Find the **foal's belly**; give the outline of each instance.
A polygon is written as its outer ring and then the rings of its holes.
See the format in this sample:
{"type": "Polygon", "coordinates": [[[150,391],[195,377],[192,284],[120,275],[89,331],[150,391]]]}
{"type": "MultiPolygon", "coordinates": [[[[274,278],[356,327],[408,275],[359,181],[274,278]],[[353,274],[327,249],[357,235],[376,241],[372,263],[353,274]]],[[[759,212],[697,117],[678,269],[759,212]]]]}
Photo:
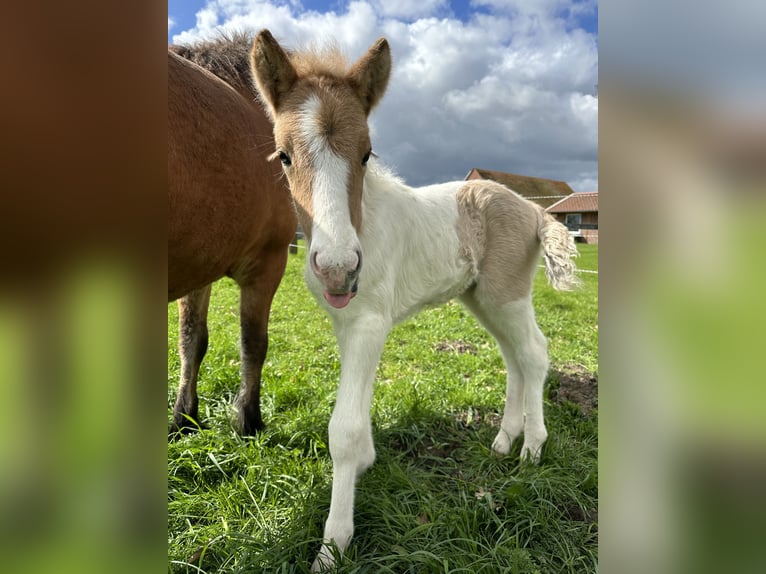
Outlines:
{"type": "Polygon", "coordinates": [[[392,314],[395,324],[415,314],[424,308],[441,305],[457,297],[474,284],[475,278],[469,265],[455,258],[452,262],[442,261],[438,270],[432,266],[420,266],[420,271],[416,273],[402,273],[394,289],[392,314]],[[423,272],[424,269],[431,272],[423,272]]]}

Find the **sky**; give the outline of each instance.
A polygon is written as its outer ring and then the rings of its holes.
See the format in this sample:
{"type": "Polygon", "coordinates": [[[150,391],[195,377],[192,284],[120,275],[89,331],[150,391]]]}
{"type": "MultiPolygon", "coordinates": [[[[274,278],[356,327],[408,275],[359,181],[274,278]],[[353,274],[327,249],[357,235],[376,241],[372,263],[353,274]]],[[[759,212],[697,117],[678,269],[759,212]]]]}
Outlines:
{"type": "Polygon", "coordinates": [[[598,0],[168,0],[168,43],[183,44],[214,37],[219,30],[254,31],[267,27],[284,46],[294,48],[334,40],[353,62],[378,38],[385,35],[392,47],[393,69],[385,97],[369,117],[374,152],[412,186],[463,179],[473,167],[565,181],[576,191],[598,191],[598,0]]]}

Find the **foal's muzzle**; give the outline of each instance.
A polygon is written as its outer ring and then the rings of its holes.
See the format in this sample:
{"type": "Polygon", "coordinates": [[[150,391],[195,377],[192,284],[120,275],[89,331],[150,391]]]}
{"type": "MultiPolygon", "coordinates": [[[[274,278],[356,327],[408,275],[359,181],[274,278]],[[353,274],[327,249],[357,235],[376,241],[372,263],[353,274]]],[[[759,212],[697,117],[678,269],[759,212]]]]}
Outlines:
{"type": "Polygon", "coordinates": [[[362,255],[360,250],[355,250],[355,262],[348,261],[343,264],[332,264],[320,265],[318,252],[312,252],[310,262],[312,271],[322,284],[324,288],[324,299],[333,307],[339,309],[345,307],[356,294],[358,290],[358,280],[362,265],[362,255]]]}

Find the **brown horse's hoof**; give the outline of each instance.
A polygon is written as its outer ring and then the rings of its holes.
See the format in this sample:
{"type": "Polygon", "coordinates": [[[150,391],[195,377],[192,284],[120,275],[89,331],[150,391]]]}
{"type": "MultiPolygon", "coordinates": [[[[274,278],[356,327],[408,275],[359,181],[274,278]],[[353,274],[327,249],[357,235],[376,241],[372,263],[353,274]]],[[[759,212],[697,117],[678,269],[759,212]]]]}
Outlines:
{"type": "Polygon", "coordinates": [[[240,434],[243,436],[255,436],[256,434],[265,430],[265,425],[259,415],[257,418],[253,417],[249,419],[240,419],[240,434]]]}
{"type": "Polygon", "coordinates": [[[185,435],[188,435],[202,430],[206,427],[197,421],[187,416],[179,416],[170,426],[168,433],[168,440],[176,440],[185,435]]]}
{"type": "Polygon", "coordinates": [[[248,402],[243,402],[240,397],[237,406],[237,419],[236,421],[238,433],[242,436],[254,436],[265,429],[265,425],[262,418],[259,398],[252,399],[248,402]]]}

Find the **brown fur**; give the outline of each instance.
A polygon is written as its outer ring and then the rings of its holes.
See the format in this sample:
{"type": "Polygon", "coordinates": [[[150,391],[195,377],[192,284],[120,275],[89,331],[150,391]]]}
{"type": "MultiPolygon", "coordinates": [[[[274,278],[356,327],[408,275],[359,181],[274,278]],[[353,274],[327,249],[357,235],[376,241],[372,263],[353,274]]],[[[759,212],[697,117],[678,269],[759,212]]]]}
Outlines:
{"type": "Polygon", "coordinates": [[[477,295],[499,305],[526,297],[531,293],[533,276],[540,256],[540,246],[538,238],[538,230],[542,217],[542,212],[538,206],[499,184],[488,180],[475,180],[465,184],[457,193],[458,211],[459,216],[457,231],[461,246],[461,255],[473,264],[477,275],[477,295]],[[507,264],[513,260],[513,267],[507,264]]]}
{"type": "MultiPolygon", "coordinates": [[[[174,414],[174,428],[189,426],[188,417],[196,419],[196,373],[204,351],[202,341],[207,339],[194,329],[202,329],[207,309],[206,286],[224,276],[232,277],[241,287],[242,385],[239,399],[241,431],[248,434],[262,426],[259,403],[260,376],[267,345],[267,325],[271,301],[284,272],[289,245],[297,224],[291,197],[277,166],[266,159],[273,148],[272,125],[250,91],[248,98],[207,71],[169,51],[168,56],[168,301],[184,297],[179,303],[179,320],[182,330],[178,345],[183,359],[198,363],[184,370],[174,414]]],[[[231,70],[241,70],[241,63],[227,62],[231,70]]],[[[245,86],[249,79],[240,77],[240,87],[245,86]]]]}
{"type": "Polygon", "coordinates": [[[258,97],[253,81],[248,55],[252,42],[252,36],[244,33],[236,33],[229,35],[222,34],[218,39],[200,42],[193,45],[172,45],[167,48],[184,59],[191,61],[210,72],[224,81],[240,93],[246,100],[251,101],[258,97]]]}
{"type": "Polygon", "coordinates": [[[290,184],[303,230],[310,237],[313,216],[311,196],[312,188],[311,157],[306,142],[299,137],[301,123],[300,108],[313,93],[322,101],[322,116],[320,120],[320,131],[336,154],[347,159],[351,169],[348,187],[349,205],[352,224],[357,232],[361,231],[361,201],[363,176],[362,159],[371,149],[367,116],[382,96],[390,74],[391,64],[389,48],[385,39],[379,39],[361,59],[351,67],[335,45],[322,50],[314,49],[288,54],[266,29],[255,37],[250,57],[256,86],[276,125],[274,134],[277,150],[289,155],[297,169],[285,169],[290,184]]]}

